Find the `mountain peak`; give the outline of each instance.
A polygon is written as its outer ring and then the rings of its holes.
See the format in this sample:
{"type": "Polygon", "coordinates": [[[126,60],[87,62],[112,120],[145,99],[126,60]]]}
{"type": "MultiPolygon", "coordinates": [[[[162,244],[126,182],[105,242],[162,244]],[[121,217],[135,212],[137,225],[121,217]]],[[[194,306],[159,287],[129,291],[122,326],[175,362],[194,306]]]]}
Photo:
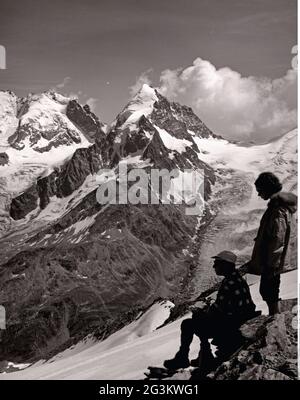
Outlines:
{"type": "Polygon", "coordinates": [[[151,86],[145,83],[144,83],[140,89],[136,94],[133,99],[141,98],[145,100],[150,99],[154,100],[152,99],[158,100],[156,93],[156,90],[151,86]]]}

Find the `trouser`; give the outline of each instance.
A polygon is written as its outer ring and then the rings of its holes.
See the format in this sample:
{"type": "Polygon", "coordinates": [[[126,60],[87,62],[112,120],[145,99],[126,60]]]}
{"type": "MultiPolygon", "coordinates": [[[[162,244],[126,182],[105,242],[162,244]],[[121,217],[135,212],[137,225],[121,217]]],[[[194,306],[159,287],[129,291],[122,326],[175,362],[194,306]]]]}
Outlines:
{"type": "Polygon", "coordinates": [[[201,350],[210,350],[210,345],[208,339],[212,338],[217,341],[220,340],[225,341],[228,343],[235,340],[234,332],[238,331],[239,324],[231,318],[217,315],[213,315],[203,312],[183,321],[181,325],[181,341],[180,352],[185,355],[188,355],[190,346],[194,335],[198,336],[201,342],[201,350]]]}
{"type": "Polygon", "coordinates": [[[273,276],[269,277],[269,276],[263,274],[261,277],[260,286],[260,293],[264,301],[266,301],[268,304],[277,302],[279,301],[280,283],[280,275],[273,276]]]}

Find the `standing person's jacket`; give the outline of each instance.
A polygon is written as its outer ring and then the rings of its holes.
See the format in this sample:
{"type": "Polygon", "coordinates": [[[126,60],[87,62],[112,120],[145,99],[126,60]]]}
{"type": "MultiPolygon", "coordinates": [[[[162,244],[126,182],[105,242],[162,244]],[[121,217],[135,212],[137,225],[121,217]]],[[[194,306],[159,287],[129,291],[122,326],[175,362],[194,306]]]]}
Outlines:
{"type": "Polygon", "coordinates": [[[234,272],[224,278],[218,291],[216,301],[209,307],[208,313],[211,314],[223,316],[235,321],[239,324],[253,317],[256,307],[252,300],[249,287],[246,281],[236,269],[234,272]]]}
{"type": "Polygon", "coordinates": [[[296,212],[297,208],[297,196],[292,193],[280,192],[272,196],[271,200],[269,201],[267,209],[262,217],[257,236],[255,239],[255,243],[249,267],[248,272],[258,275],[263,275],[271,277],[279,274],[283,272],[285,268],[290,237],[292,214],[296,212]]]}

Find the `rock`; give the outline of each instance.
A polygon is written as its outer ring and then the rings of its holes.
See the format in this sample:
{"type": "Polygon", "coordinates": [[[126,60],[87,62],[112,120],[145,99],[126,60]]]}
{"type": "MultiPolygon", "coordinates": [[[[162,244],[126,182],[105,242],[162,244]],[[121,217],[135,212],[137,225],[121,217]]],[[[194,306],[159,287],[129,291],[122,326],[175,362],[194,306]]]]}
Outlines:
{"type": "Polygon", "coordinates": [[[223,380],[286,380],[297,379],[297,336],[292,324],[294,301],[283,301],[285,312],[271,317],[260,316],[245,323],[241,328],[242,335],[247,339],[241,350],[218,368],[214,373],[210,374],[210,379],[223,380]]]}
{"type": "Polygon", "coordinates": [[[68,102],[66,114],[71,121],[91,140],[95,141],[96,138],[100,136],[105,137],[104,133],[102,129],[104,128],[104,124],[100,122],[99,118],[91,111],[89,105],[81,106],[76,100],[72,100],[68,102]]]}
{"type": "Polygon", "coordinates": [[[266,344],[265,349],[263,349],[264,354],[271,354],[275,352],[285,351],[288,342],[287,335],[287,329],[285,323],[285,314],[276,314],[273,320],[268,324],[267,329],[267,333],[265,337],[265,342],[266,344]]]}
{"type": "Polygon", "coordinates": [[[191,108],[174,102],[170,102],[163,96],[159,92],[155,91],[158,101],[154,103],[154,108],[150,118],[157,126],[171,132],[176,138],[191,140],[191,135],[188,130],[192,131],[199,137],[219,137],[221,136],[214,135],[212,131],[196,116],[191,108]]]}
{"type": "MultiPolygon", "coordinates": [[[[281,300],[279,304],[280,312],[280,313],[284,313],[284,312],[293,310],[294,307],[297,306],[298,301],[296,298],[294,299],[281,300]]],[[[296,312],[295,313],[296,315],[296,312]]]]}
{"type": "Polygon", "coordinates": [[[298,360],[297,358],[295,359],[287,359],[283,364],[278,367],[278,370],[284,374],[295,378],[296,380],[298,376],[298,360]]]}
{"type": "Polygon", "coordinates": [[[12,200],[10,208],[10,216],[14,219],[16,220],[24,218],[28,214],[32,211],[36,209],[38,205],[39,194],[38,193],[37,186],[33,185],[25,192],[12,200]]]}
{"type": "Polygon", "coordinates": [[[254,341],[262,335],[265,331],[266,330],[265,326],[266,322],[270,319],[266,316],[260,316],[246,322],[246,323],[241,326],[240,330],[242,334],[243,337],[249,340],[254,341]]]}
{"type": "Polygon", "coordinates": [[[291,380],[291,378],[284,374],[278,371],[271,369],[267,369],[267,370],[263,372],[262,377],[263,380],[291,380]]]}
{"type": "Polygon", "coordinates": [[[100,168],[101,164],[101,156],[99,153],[98,148],[96,144],[95,144],[87,148],[77,149],[71,159],[71,160],[66,163],[61,170],[57,179],[57,193],[58,197],[64,197],[68,196],[81,186],[85,179],[89,174],[96,174],[100,168]]]}
{"type": "Polygon", "coordinates": [[[9,157],[5,152],[1,152],[0,155],[0,166],[2,166],[7,165],[9,161],[9,157]]]}
{"type": "Polygon", "coordinates": [[[27,214],[33,210],[39,205],[40,209],[44,209],[49,203],[52,196],[56,196],[59,198],[67,197],[80,187],[88,175],[96,173],[102,165],[101,156],[99,153],[99,149],[97,143],[87,148],[81,148],[76,150],[71,159],[64,164],[60,171],[56,170],[49,175],[43,178],[37,180],[36,184],[12,200],[10,210],[10,215],[13,219],[18,220],[24,218],[27,214]]]}
{"type": "Polygon", "coordinates": [[[242,350],[242,352],[241,350],[237,356],[237,358],[238,362],[242,363],[246,363],[249,359],[249,351],[246,350],[242,350]]]}
{"type": "Polygon", "coordinates": [[[261,380],[263,373],[263,366],[259,365],[257,365],[248,369],[244,372],[238,377],[238,380],[261,380]]]}

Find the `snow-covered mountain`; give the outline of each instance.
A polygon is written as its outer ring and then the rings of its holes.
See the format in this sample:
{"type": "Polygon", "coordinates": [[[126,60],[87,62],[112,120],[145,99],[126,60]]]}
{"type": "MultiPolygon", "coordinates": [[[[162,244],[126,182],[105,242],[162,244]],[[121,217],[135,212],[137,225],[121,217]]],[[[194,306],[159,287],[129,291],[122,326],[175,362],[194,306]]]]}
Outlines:
{"type": "Polygon", "coordinates": [[[88,107],[83,109],[76,101],[51,91],[22,98],[18,98],[14,93],[5,91],[0,93],[0,153],[7,155],[7,162],[1,167],[1,177],[6,176],[9,185],[7,189],[15,194],[24,190],[30,181],[44,174],[49,173],[49,169],[59,166],[72,156],[77,148],[87,148],[93,143],[88,136],[89,131],[93,129],[95,134],[96,128],[105,127],[90,111],[88,107]],[[90,124],[85,132],[84,124],[80,124],[81,113],[90,124]],[[22,178],[18,179],[13,175],[22,170],[22,178]],[[26,173],[30,165],[32,170],[26,173]]]}
{"type": "Polygon", "coordinates": [[[0,339],[0,358],[15,362],[23,362],[51,356],[95,331],[102,340],[132,321],[146,308],[158,299],[162,298],[178,303],[195,296],[215,282],[208,261],[214,253],[227,247],[237,251],[240,263],[248,257],[257,225],[265,204],[258,201],[253,186],[256,175],[266,169],[274,171],[282,178],[286,189],[295,191],[296,187],[296,130],[267,145],[244,147],[227,141],[211,132],[190,108],[169,101],[148,85],[144,86],[117,117],[112,126],[107,129],[90,110],[74,101],[49,92],[20,101],[13,94],[5,92],[5,109],[0,127],[2,131],[2,145],[0,157],[0,176],[2,188],[0,193],[2,237],[0,241],[2,256],[0,267],[0,303],[6,306],[8,315],[7,328],[0,339]],[[183,175],[186,169],[203,172],[204,178],[203,199],[206,205],[202,215],[186,215],[186,204],[126,204],[102,205],[97,202],[96,196],[101,170],[109,168],[117,171],[121,163],[148,171],[152,168],[176,169],[183,175]]]}
{"type": "Polygon", "coordinates": [[[91,112],[88,106],[83,107],[76,101],[51,91],[40,94],[30,95],[25,98],[18,98],[14,93],[6,91],[0,91],[0,186],[2,195],[0,201],[1,226],[0,231],[4,228],[5,232],[10,224],[6,216],[11,199],[30,188],[37,180],[49,175],[72,157],[76,150],[91,147],[97,138],[104,134],[105,125],[91,112]]]}

